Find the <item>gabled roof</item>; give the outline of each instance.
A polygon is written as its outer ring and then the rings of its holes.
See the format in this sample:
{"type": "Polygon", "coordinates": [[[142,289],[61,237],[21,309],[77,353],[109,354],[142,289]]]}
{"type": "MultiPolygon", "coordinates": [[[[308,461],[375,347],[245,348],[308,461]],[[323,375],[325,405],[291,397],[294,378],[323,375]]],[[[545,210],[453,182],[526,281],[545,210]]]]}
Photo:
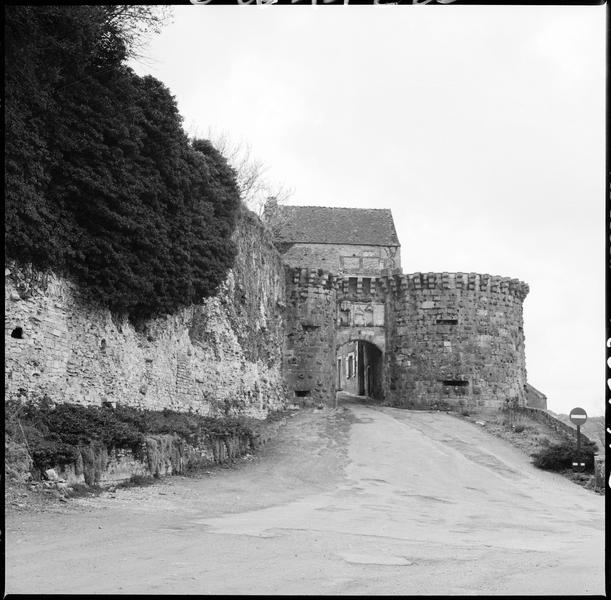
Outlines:
{"type": "Polygon", "coordinates": [[[270,217],[270,223],[274,234],[274,238],[277,242],[369,245],[382,246],[400,246],[390,209],[365,209],[310,206],[286,206],[278,205],[270,217]]]}

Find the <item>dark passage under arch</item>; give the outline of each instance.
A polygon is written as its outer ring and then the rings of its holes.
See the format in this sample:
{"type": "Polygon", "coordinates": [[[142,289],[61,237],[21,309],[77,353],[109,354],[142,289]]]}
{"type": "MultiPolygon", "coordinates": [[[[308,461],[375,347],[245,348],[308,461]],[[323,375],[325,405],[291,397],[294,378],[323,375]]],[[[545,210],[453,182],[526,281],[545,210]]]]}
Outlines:
{"type": "Polygon", "coordinates": [[[368,396],[375,399],[382,399],[383,395],[382,384],[382,375],[383,353],[375,344],[362,340],[354,340],[341,345],[337,351],[336,357],[337,381],[338,389],[355,395],[368,396]]]}

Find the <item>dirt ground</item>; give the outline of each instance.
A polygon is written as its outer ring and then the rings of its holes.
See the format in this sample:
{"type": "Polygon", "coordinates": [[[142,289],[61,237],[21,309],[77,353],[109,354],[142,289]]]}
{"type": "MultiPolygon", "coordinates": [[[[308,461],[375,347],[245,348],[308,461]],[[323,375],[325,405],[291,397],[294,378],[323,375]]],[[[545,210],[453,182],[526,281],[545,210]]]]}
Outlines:
{"type": "Polygon", "coordinates": [[[258,455],[238,462],[232,469],[216,468],[195,477],[170,477],[152,486],[123,489],[61,503],[48,501],[41,509],[6,505],[6,593],[280,594],[604,594],[604,498],[578,486],[560,476],[534,469],[527,455],[473,423],[443,413],[411,411],[347,403],[336,409],[298,411],[258,455]]]}

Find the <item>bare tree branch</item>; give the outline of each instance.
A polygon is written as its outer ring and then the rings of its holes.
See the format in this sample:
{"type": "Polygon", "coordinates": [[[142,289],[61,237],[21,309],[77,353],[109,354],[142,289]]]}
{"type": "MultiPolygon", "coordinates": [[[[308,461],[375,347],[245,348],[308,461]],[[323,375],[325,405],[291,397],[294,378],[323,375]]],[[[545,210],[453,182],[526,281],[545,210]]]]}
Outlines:
{"type": "Polygon", "coordinates": [[[266,175],[268,168],[263,162],[253,157],[250,145],[243,142],[232,141],[226,132],[218,133],[209,130],[206,136],[213,144],[226,158],[235,171],[242,201],[246,206],[260,217],[263,215],[264,207],[268,199],[273,198],[279,203],[286,203],[294,193],[293,189],[287,187],[283,184],[270,181],[266,175]]]}

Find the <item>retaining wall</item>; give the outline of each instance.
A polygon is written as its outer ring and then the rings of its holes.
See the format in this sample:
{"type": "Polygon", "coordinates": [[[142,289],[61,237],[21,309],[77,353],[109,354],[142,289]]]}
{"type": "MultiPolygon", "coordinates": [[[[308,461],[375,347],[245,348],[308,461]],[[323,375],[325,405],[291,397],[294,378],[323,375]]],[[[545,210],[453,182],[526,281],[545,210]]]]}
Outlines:
{"type": "MultiPolygon", "coordinates": [[[[576,426],[564,422],[554,416],[545,410],[532,407],[523,407],[522,410],[535,420],[545,424],[551,427],[555,431],[570,441],[575,441],[577,433],[576,426]]],[[[581,432],[580,433],[581,439],[595,444],[600,452],[599,444],[581,432]]]]}
{"type": "Polygon", "coordinates": [[[270,410],[282,408],[286,403],[281,364],[284,335],[284,267],[268,233],[255,216],[244,213],[233,236],[239,251],[234,266],[215,296],[166,316],[148,321],[138,328],[126,319],[118,319],[107,310],[98,308],[82,290],[65,278],[11,262],[5,270],[5,398],[30,399],[47,395],[55,401],[99,406],[105,402],[120,403],[146,409],[168,408],[215,416],[241,414],[263,418],[270,410]]]}

